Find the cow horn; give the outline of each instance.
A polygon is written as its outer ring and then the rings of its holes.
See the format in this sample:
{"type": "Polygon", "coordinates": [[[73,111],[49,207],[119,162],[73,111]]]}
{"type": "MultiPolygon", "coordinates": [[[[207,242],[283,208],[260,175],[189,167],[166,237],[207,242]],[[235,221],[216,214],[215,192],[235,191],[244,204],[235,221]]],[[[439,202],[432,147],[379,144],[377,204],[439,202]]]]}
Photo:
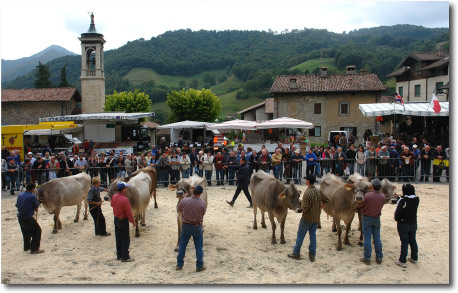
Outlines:
{"type": "Polygon", "coordinates": [[[350,190],[354,187],[352,185],[347,183],[348,184],[346,184],[343,186],[347,189],[345,190],[350,190]]]}
{"type": "Polygon", "coordinates": [[[169,185],[168,188],[171,192],[172,191],[176,190],[176,185],[169,185]]]}

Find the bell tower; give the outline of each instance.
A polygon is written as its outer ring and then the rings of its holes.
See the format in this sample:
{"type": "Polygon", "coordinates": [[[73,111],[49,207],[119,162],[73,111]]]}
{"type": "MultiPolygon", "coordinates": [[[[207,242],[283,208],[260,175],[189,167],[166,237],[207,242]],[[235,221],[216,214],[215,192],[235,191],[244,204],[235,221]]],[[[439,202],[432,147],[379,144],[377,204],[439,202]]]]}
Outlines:
{"type": "Polygon", "coordinates": [[[80,78],[81,84],[82,110],[82,114],[103,112],[103,109],[105,101],[105,82],[104,71],[103,50],[103,46],[105,42],[103,35],[97,32],[95,26],[93,13],[91,13],[91,23],[89,29],[86,33],[82,33],[79,39],[81,42],[81,74],[80,78]]]}

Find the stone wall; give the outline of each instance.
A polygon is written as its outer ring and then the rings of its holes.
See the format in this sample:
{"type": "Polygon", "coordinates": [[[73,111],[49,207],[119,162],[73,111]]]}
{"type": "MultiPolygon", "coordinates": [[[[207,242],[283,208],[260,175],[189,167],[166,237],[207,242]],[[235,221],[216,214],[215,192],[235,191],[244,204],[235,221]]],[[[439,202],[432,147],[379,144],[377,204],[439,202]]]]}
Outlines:
{"type": "Polygon", "coordinates": [[[105,78],[81,78],[81,86],[82,108],[82,113],[86,114],[89,113],[98,113],[103,112],[103,108],[105,103],[105,78]]]}
{"type": "Polygon", "coordinates": [[[73,100],[69,102],[26,102],[2,103],[1,120],[2,125],[12,125],[35,124],[39,124],[39,118],[55,116],[70,115],[75,107],[76,109],[76,104],[73,100]]]}
{"type": "Polygon", "coordinates": [[[338,130],[342,127],[357,127],[357,144],[361,143],[364,131],[369,128],[374,132],[375,128],[375,117],[365,117],[359,109],[359,104],[376,103],[377,97],[380,98],[380,94],[372,93],[336,93],[338,94],[308,95],[299,94],[295,95],[276,95],[274,103],[274,118],[283,117],[290,117],[310,122],[317,126],[321,126],[321,137],[309,137],[310,141],[314,143],[327,143],[327,138],[329,131],[338,130]],[[339,104],[342,102],[349,102],[349,115],[339,115],[339,104]],[[314,114],[314,103],[321,103],[321,114],[314,114]]]}

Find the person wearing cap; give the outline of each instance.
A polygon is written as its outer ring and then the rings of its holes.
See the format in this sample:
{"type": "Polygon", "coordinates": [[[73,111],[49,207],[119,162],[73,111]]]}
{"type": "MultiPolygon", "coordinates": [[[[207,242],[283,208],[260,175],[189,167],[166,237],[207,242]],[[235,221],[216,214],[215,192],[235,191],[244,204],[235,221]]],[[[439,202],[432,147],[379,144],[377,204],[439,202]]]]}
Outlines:
{"type": "Polygon", "coordinates": [[[429,177],[431,174],[431,164],[433,156],[432,157],[433,152],[430,146],[426,144],[424,148],[421,152],[419,156],[420,157],[421,165],[421,171],[420,182],[429,182],[429,177]]]}
{"type": "Polygon", "coordinates": [[[93,217],[95,229],[95,235],[104,236],[110,236],[111,234],[106,232],[106,225],[105,218],[102,212],[101,206],[103,202],[100,196],[100,191],[107,191],[108,189],[101,187],[101,183],[99,177],[92,177],[92,186],[88,192],[87,201],[89,205],[89,210],[92,217],[93,217]]]}
{"type": "Polygon", "coordinates": [[[40,254],[44,252],[44,250],[39,249],[41,240],[41,228],[34,217],[34,212],[38,212],[38,208],[40,204],[35,194],[34,195],[35,183],[28,183],[26,186],[26,191],[19,194],[17,199],[16,206],[18,210],[18,214],[17,215],[23,237],[23,247],[24,251],[31,251],[31,254],[40,254]]]}
{"type": "Polygon", "coordinates": [[[385,145],[383,145],[378,153],[377,158],[378,156],[379,162],[379,177],[380,179],[387,178],[389,174],[389,162],[390,154],[385,145]]]}
{"type": "Polygon", "coordinates": [[[375,178],[371,183],[373,191],[366,193],[363,200],[358,203],[358,208],[361,208],[362,218],[362,229],[364,240],[364,256],[359,260],[369,266],[371,262],[371,251],[372,253],[371,240],[373,236],[377,264],[381,264],[383,259],[382,244],[380,234],[380,228],[381,224],[380,221],[381,211],[385,203],[385,196],[380,191],[382,185],[379,179],[375,178]]]}
{"type": "Polygon", "coordinates": [[[329,201],[327,197],[318,189],[314,185],[316,178],[313,174],[309,174],[305,177],[307,188],[301,202],[302,216],[300,220],[297,234],[296,243],[293,249],[293,253],[288,254],[288,257],[295,259],[300,259],[300,250],[307,232],[309,232],[310,237],[309,252],[309,258],[311,262],[315,262],[316,250],[316,232],[318,223],[320,219],[321,207],[329,201]]]}
{"type": "Polygon", "coordinates": [[[194,188],[192,197],[186,197],[181,200],[177,206],[177,211],[182,213],[182,228],[180,238],[177,260],[176,270],[182,270],[184,263],[184,259],[187,245],[191,237],[193,237],[194,244],[196,251],[196,272],[204,271],[206,268],[203,261],[203,236],[202,225],[203,219],[207,206],[206,202],[199,197],[203,191],[203,186],[198,185],[194,188]]]}
{"type": "Polygon", "coordinates": [[[117,186],[118,193],[114,194],[111,201],[111,205],[113,209],[115,231],[116,245],[117,259],[123,262],[130,262],[135,260],[129,256],[129,251],[130,242],[129,227],[129,222],[131,222],[135,228],[136,225],[129,200],[126,196],[127,189],[130,185],[124,182],[119,182],[117,186]]]}
{"type": "Polygon", "coordinates": [[[409,244],[411,249],[411,257],[407,259],[413,263],[418,263],[418,246],[416,241],[417,219],[417,212],[419,204],[419,197],[415,195],[415,188],[410,184],[404,184],[402,187],[403,196],[397,201],[394,218],[397,223],[397,228],[401,243],[401,249],[400,256],[395,263],[402,267],[406,267],[406,260],[409,244]]]}
{"type": "Polygon", "coordinates": [[[13,157],[9,157],[4,170],[2,170],[6,172],[7,187],[10,189],[10,195],[15,195],[14,190],[15,192],[15,188],[18,189],[19,191],[19,185],[16,184],[17,182],[16,179],[18,177],[19,165],[16,164],[13,157]],[[15,183],[16,185],[16,187],[15,187],[15,183]]]}
{"type": "Polygon", "coordinates": [[[300,154],[300,150],[296,149],[292,155],[291,158],[293,169],[293,177],[295,184],[299,184],[301,183],[302,171],[302,162],[304,159],[304,157],[300,154]]]}

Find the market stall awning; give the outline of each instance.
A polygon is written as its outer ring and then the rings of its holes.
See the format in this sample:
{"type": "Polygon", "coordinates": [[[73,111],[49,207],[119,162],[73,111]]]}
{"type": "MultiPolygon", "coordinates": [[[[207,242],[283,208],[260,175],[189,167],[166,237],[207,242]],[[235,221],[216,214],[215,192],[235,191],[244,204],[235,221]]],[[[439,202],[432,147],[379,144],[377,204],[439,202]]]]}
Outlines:
{"type": "Polygon", "coordinates": [[[437,115],[429,105],[431,103],[427,103],[404,103],[405,107],[405,112],[402,105],[395,103],[384,103],[364,104],[360,104],[359,107],[365,117],[372,116],[380,116],[396,114],[404,115],[417,116],[449,116],[449,102],[440,102],[441,110],[437,115]]]}
{"type": "Polygon", "coordinates": [[[187,121],[183,121],[169,124],[158,126],[157,129],[180,129],[184,128],[193,129],[197,129],[204,128],[208,126],[214,125],[214,123],[204,122],[197,121],[193,121],[185,120],[187,121]]]}
{"type": "Polygon", "coordinates": [[[114,120],[118,121],[123,120],[135,120],[140,118],[151,117],[155,116],[155,112],[142,112],[132,113],[110,112],[103,112],[101,113],[82,114],[76,115],[56,116],[52,117],[48,117],[40,118],[39,121],[42,122],[66,121],[78,121],[99,120],[114,120]]]}
{"type": "Polygon", "coordinates": [[[30,130],[26,130],[24,131],[24,135],[52,135],[65,134],[72,133],[81,132],[83,127],[82,125],[78,125],[75,127],[66,128],[60,129],[42,129],[30,130]]]}
{"type": "Polygon", "coordinates": [[[259,129],[282,128],[297,128],[310,129],[314,127],[312,123],[292,118],[286,117],[276,118],[278,119],[269,120],[264,122],[258,123],[257,124],[256,128],[259,129]]]}
{"type": "Polygon", "coordinates": [[[254,121],[235,119],[236,120],[232,120],[217,124],[212,125],[207,127],[209,129],[217,129],[221,130],[226,129],[230,129],[251,130],[256,130],[256,125],[258,124],[254,121]]]}

